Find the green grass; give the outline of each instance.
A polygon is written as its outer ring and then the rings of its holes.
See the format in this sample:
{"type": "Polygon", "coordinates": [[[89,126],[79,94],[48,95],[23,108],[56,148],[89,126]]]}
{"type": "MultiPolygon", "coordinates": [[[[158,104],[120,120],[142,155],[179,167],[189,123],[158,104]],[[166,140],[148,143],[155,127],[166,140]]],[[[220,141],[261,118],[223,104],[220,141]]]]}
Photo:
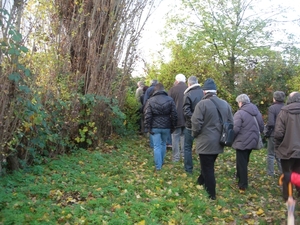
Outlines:
{"type": "MultiPolygon", "coordinates": [[[[243,194],[239,193],[234,176],[235,172],[235,151],[230,148],[226,149],[224,154],[219,155],[216,164],[215,171],[217,183],[217,201],[210,201],[202,187],[196,184],[199,168],[199,161],[194,153],[194,174],[187,176],[184,171],[182,162],[175,164],[171,162],[171,150],[168,150],[165,163],[161,172],[154,174],[153,152],[148,146],[148,141],[145,137],[135,136],[131,138],[114,138],[93,151],[82,151],[69,156],[63,156],[43,166],[36,166],[27,171],[21,171],[0,178],[0,223],[5,225],[14,224],[115,224],[148,224],[152,225],[161,224],[185,224],[189,225],[200,224],[286,224],[286,207],[282,200],[280,188],[278,184],[278,177],[270,178],[266,176],[266,150],[253,151],[249,165],[249,189],[243,194]]],[[[296,221],[299,214],[296,206],[296,221]]]]}

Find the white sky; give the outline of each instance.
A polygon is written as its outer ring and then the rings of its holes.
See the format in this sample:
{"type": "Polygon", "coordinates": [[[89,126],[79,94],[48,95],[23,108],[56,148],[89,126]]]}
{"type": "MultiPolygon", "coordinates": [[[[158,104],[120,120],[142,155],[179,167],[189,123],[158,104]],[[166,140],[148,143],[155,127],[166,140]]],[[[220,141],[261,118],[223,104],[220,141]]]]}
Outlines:
{"type": "MultiPolygon", "coordinates": [[[[142,37],[139,43],[139,53],[140,57],[144,59],[148,63],[152,63],[158,54],[158,52],[162,50],[162,38],[160,34],[164,30],[166,15],[169,13],[175,13],[176,5],[180,4],[181,0],[162,0],[158,8],[157,8],[149,19],[142,34],[142,37]]],[[[285,15],[288,17],[284,20],[292,20],[300,17],[300,8],[298,0],[262,0],[260,6],[267,8],[273,6],[280,5],[284,7],[289,7],[290,9],[289,13],[285,15]]],[[[133,76],[143,76],[147,75],[143,71],[143,62],[137,62],[137,65],[133,73],[133,76]]],[[[285,28],[287,29],[287,32],[296,32],[300,35],[300,27],[285,24],[285,28]]],[[[165,54],[168,59],[168,53],[164,52],[164,56],[165,54]]]]}

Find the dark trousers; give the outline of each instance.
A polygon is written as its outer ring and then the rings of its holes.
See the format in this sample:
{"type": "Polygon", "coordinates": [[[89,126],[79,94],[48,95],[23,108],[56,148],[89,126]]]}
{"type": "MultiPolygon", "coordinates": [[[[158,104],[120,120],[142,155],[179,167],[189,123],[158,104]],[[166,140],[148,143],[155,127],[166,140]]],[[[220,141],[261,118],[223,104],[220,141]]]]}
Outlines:
{"type": "Polygon", "coordinates": [[[198,179],[199,183],[203,184],[210,198],[215,198],[216,196],[216,192],[215,187],[216,189],[216,183],[214,169],[214,165],[216,160],[218,156],[218,154],[209,154],[211,155],[203,154],[199,154],[200,159],[200,163],[201,173],[198,179]]]}
{"type": "MultiPolygon", "coordinates": [[[[282,159],[280,160],[282,169],[283,174],[284,173],[291,172],[295,172],[300,173],[300,159],[298,158],[291,158],[289,159],[282,159]]],[[[283,195],[284,202],[285,201],[287,201],[288,197],[288,185],[287,183],[283,183],[282,191],[283,195]]],[[[300,188],[298,187],[296,187],[296,189],[298,193],[298,196],[300,193],[300,188]]]]}
{"type": "Polygon", "coordinates": [[[248,165],[250,157],[252,150],[238,150],[237,148],[236,153],[236,165],[238,184],[239,188],[243,188],[243,189],[248,187],[248,165]]]}

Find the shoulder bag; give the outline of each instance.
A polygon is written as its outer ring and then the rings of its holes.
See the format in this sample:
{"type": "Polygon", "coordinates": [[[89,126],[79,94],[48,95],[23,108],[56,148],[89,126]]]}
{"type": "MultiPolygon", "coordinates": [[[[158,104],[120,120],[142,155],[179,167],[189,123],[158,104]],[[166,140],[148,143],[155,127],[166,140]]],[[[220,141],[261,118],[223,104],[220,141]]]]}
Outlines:
{"type": "Polygon", "coordinates": [[[259,135],[259,139],[257,145],[254,149],[257,150],[259,150],[263,148],[263,144],[261,136],[259,129],[258,123],[256,118],[254,115],[253,117],[258,128],[259,135]]]}
{"type": "Polygon", "coordinates": [[[223,146],[227,146],[231,147],[232,144],[234,139],[233,122],[223,121],[222,116],[218,107],[218,106],[215,101],[211,98],[209,98],[215,105],[217,109],[219,117],[220,123],[222,124],[222,128],[221,137],[219,143],[223,146]]]}

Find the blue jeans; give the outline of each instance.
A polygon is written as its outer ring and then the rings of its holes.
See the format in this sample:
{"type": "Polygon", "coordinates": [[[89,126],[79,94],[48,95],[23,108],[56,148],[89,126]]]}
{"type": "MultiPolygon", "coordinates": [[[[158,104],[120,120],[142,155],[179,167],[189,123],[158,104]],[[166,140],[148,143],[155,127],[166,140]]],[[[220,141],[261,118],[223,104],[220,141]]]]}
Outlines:
{"type": "Polygon", "coordinates": [[[184,168],[186,172],[191,173],[193,172],[193,166],[192,151],[193,141],[194,139],[192,135],[191,136],[192,132],[191,130],[186,128],[184,132],[184,168]]]}
{"type": "Polygon", "coordinates": [[[154,128],[152,130],[153,133],[152,138],[154,149],[154,156],[155,166],[156,170],[161,170],[164,160],[166,153],[166,144],[167,138],[170,133],[170,129],[154,128]]]}
{"type": "Polygon", "coordinates": [[[179,127],[175,129],[175,130],[172,134],[172,158],[173,162],[177,162],[180,160],[180,156],[184,157],[184,133],[185,127],[179,127]]]}

